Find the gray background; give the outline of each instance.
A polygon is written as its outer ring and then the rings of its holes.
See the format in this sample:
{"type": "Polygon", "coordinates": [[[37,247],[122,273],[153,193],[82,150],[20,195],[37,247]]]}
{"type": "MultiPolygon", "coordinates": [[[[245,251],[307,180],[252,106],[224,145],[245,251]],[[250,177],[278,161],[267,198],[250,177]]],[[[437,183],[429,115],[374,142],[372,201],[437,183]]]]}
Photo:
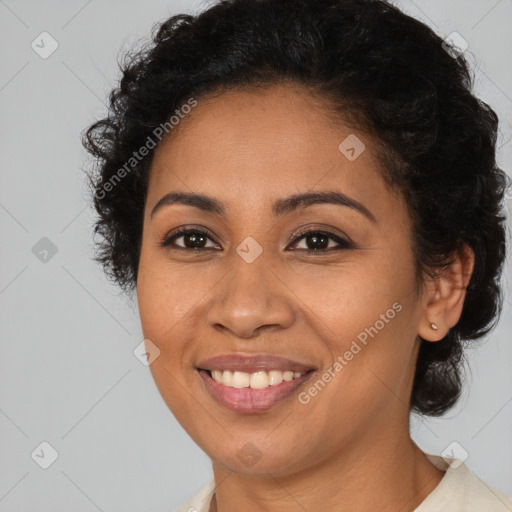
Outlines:
{"type": "MultiPolygon", "coordinates": [[[[0,36],[2,55],[0,70],[0,133],[1,155],[0,220],[2,232],[0,278],[0,297],[2,356],[0,363],[0,512],[35,511],[173,511],[211,477],[210,460],[199,450],[173,418],[158,393],[148,369],[132,353],[142,338],[136,306],[118,295],[118,290],[106,282],[100,268],[91,260],[93,211],[86,205],[86,190],[80,169],[87,160],[79,139],[80,131],[104,113],[105,98],[118,77],[117,53],[148,33],[154,23],[178,12],[196,12],[206,4],[195,1],[68,1],[0,0],[0,36]],[[48,31],[60,46],[48,59],[42,59],[30,46],[42,31],[48,31]],[[58,459],[47,469],[40,468],[30,455],[45,440],[58,451],[58,459]],[[46,263],[35,256],[32,248],[45,236],[57,247],[57,254],[48,253],[46,263]]],[[[507,300],[498,328],[470,354],[470,384],[457,408],[439,420],[413,420],[413,437],[423,449],[439,455],[454,440],[468,452],[467,465],[491,486],[512,495],[512,371],[510,266],[508,262],[503,282],[507,300]]],[[[499,144],[499,162],[509,173],[511,160],[512,76],[510,64],[512,0],[486,1],[450,0],[404,0],[398,4],[445,36],[456,30],[470,43],[467,52],[476,71],[476,92],[496,110],[502,122],[499,144]]]]}

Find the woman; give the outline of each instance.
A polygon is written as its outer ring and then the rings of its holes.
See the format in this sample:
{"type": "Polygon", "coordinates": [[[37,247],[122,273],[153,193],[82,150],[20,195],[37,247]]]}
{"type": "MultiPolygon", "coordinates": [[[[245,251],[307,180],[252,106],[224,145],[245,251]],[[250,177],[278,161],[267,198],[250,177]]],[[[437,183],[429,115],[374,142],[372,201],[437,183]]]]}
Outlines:
{"type": "Polygon", "coordinates": [[[409,412],[438,416],[455,404],[461,391],[460,365],[465,341],[481,338],[495,325],[501,308],[500,277],[505,256],[505,234],[502,201],[507,179],[494,160],[498,119],[492,109],[472,95],[470,75],[463,55],[424,25],[382,1],[344,0],[223,0],[197,16],[179,15],[161,25],[152,44],[125,64],[120,86],[112,92],[110,115],[89,128],[84,144],[101,164],[90,177],[97,212],[98,256],[108,275],[129,293],[136,291],[148,362],[161,396],[185,430],[212,460],[214,478],[180,511],[434,511],[512,511],[512,500],[483,483],[457,458],[426,455],[409,437],[409,412]]]}

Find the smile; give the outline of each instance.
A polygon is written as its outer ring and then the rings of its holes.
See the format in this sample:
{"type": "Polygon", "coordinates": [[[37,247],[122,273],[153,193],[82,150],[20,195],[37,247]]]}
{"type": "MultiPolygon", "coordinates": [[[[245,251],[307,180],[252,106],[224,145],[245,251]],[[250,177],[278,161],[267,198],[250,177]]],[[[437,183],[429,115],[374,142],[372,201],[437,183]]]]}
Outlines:
{"type": "Polygon", "coordinates": [[[268,371],[260,371],[253,373],[249,373],[240,371],[218,370],[213,370],[210,375],[215,381],[229,387],[238,388],[244,388],[249,387],[253,389],[262,389],[280,384],[284,381],[288,382],[300,377],[305,373],[299,372],[274,370],[268,371]]]}
{"type": "Polygon", "coordinates": [[[209,395],[217,402],[232,411],[243,413],[256,413],[266,411],[282,403],[292,396],[316,370],[310,366],[276,356],[264,355],[226,355],[213,358],[200,362],[196,368],[209,395]]]}

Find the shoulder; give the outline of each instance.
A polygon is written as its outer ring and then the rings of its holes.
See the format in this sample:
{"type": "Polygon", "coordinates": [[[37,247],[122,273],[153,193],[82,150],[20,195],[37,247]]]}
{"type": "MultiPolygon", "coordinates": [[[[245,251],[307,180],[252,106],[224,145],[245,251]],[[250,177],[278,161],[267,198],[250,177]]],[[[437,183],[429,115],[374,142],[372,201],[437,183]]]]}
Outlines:
{"type": "MultiPolygon", "coordinates": [[[[430,461],[446,473],[440,483],[414,512],[438,512],[442,510],[450,510],[450,512],[512,512],[512,498],[494,489],[472,473],[462,461],[454,458],[448,458],[426,454],[430,461]]],[[[215,483],[213,479],[208,482],[186,503],[175,512],[208,512],[210,503],[215,490],[215,483]]]]}
{"type": "Polygon", "coordinates": [[[209,508],[210,502],[214,493],[215,487],[215,483],[213,479],[208,482],[186,503],[179,508],[176,512],[208,512],[209,508]]]}
{"type": "Polygon", "coordinates": [[[468,468],[461,460],[453,458],[447,458],[426,454],[430,461],[437,467],[445,472],[443,479],[433,491],[414,512],[432,512],[442,510],[449,510],[453,512],[512,512],[512,498],[494,489],[476,476],[468,468]]]}

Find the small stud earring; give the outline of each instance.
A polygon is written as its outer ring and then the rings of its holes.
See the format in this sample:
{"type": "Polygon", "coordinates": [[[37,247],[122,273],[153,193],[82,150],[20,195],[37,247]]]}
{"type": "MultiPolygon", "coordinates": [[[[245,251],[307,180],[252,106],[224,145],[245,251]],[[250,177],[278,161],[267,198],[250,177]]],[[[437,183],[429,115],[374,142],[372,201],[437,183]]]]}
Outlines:
{"type": "Polygon", "coordinates": [[[437,330],[438,328],[438,327],[435,323],[431,323],[431,327],[433,330],[437,330]]]}

